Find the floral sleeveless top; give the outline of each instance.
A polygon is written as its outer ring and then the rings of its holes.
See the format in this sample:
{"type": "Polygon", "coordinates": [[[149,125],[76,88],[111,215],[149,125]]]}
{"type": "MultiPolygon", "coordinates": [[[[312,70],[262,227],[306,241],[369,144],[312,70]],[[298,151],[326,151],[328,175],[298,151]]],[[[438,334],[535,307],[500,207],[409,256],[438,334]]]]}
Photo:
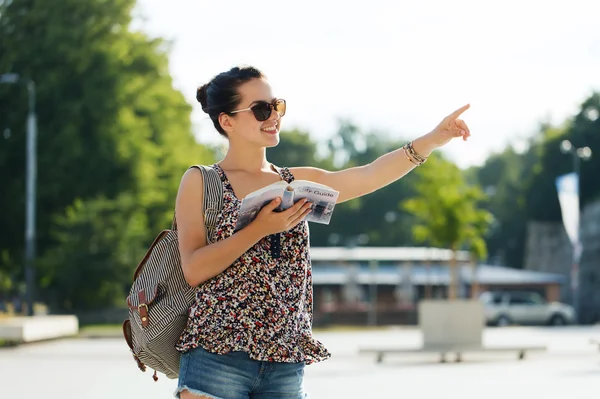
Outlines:
{"type": "MultiPolygon", "coordinates": [[[[244,351],[253,359],[262,361],[311,364],[329,358],[330,354],[324,345],[312,337],[313,295],[311,265],[309,251],[309,232],[307,222],[301,222],[294,228],[280,234],[280,256],[274,259],[271,254],[271,241],[269,237],[263,238],[220,274],[197,287],[195,300],[191,306],[187,325],[177,345],[177,350],[184,352],[200,346],[210,352],[222,354],[232,351],[244,351]]],[[[217,165],[212,165],[221,177],[224,188],[223,209],[217,219],[217,226],[214,233],[214,241],[223,240],[231,236],[234,232],[241,202],[236,196],[223,170],[217,165]]],[[[288,168],[276,168],[282,179],[289,183],[295,179],[288,168]]]]}

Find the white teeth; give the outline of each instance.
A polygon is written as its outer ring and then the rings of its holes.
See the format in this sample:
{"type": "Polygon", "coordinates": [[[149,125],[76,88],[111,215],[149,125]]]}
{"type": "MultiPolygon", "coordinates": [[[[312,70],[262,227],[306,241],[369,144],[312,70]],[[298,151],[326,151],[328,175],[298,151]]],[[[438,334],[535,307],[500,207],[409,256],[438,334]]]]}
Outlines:
{"type": "Polygon", "coordinates": [[[268,132],[276,131],[277,127],[276,129],[276,126],[273,126],[265,128],[261,129],[264,131],[270,131],[268,132]]]}

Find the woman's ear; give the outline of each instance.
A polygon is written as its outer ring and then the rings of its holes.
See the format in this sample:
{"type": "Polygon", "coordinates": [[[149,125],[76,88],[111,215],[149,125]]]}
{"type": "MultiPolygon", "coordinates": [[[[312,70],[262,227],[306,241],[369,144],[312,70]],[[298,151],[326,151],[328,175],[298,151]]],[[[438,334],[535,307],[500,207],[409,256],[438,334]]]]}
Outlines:
{"type": "Polygon", "coordinates": [[[225,113],[221,113],[218,118],[219,122],[220,125],[225,132],[229,134],[230,133],[234,130],[234,122],[233,118],[229,115],[225,113]]]}

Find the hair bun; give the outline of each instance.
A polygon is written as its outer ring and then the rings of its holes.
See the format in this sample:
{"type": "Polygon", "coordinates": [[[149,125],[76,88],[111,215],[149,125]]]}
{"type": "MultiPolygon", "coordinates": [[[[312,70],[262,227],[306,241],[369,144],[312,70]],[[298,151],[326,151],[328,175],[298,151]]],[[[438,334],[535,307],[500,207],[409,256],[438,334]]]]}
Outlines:
{"type": "Polygon", "coordinates": [[[201,86],[197,89],[196,99],[201,105],[204,112],[208,113],[207,107],[208,109],[207,101],[208,103],[207,94],[207,89],[208,83],[201,86]]]}

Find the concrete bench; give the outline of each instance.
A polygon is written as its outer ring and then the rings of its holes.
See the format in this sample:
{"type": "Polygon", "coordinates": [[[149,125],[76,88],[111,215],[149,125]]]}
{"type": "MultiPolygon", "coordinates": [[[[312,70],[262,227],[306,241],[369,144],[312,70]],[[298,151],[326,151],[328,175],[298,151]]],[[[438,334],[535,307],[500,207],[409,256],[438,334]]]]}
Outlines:
{"type": "Polygon", "coordinates": [[[430,299],[420,301],[418,307],[419,325],[423,338],[423,345],[419,348],[371,348],[359,349],[359,353],[368,353],[375,354],[377,363],[382,362],[385,356],[391,354],[418,354],[435,353],[439,354],[441,363],[446,361],[447,354],[455,354],[455,362],[461,362],[463,353],[508,352],[516,352],[519,359],[524,359],[527,352],[536,351],[546,351],[546,346],[519,345],[515,346],[488,346],[483,344],[483,335],[485,323],[485,314],[482,302],[470,299],[444,300],[430,299]]]}
{"type": "Polygon", "coordinates": [[[524,359],[526,352],[539,351],[546,351],[546,346],[511,346],[513,347],[501,346],[461,345],[445,345],[443,346],[432,346],[417,348],[366,348],[358,350],[360,354],[376,354],[376,363],[381,363],[387,354],[397,354],[438,353],[440,356],[440,362],[444,364],[447,360],[446,356],[451,353],[455,353],[455,362],[461,362],[463,353],[507,352],[517,352],[517,356],[519,360],[524,359]]]}
{"type": "Polygon", "coordinates": [[[77,335],[79,329],[79,325],[77,317],[70,315],[50,315],[46,316],[18,317],[9,317],[4,319],[0,319],[0,339],[12,343],[25,343],[65,337],[77,335]]]}

